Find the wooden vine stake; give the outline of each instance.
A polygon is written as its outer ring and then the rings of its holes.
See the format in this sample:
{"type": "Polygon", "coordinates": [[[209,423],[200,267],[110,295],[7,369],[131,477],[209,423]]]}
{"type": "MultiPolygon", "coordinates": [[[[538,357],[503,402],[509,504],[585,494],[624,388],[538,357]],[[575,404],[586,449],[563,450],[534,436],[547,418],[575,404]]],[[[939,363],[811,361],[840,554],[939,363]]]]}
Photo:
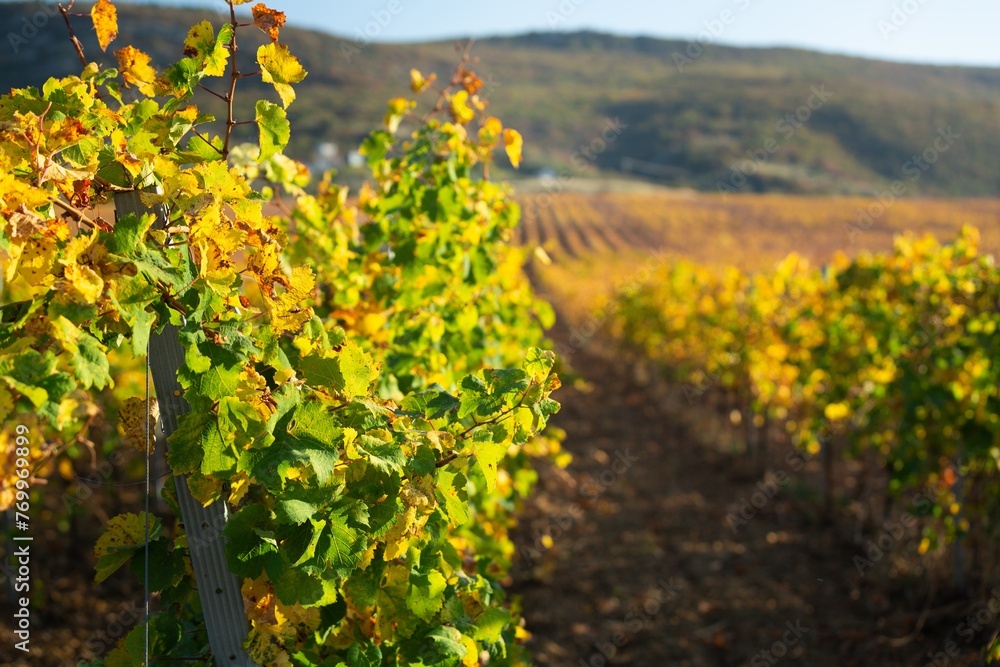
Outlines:
{"type": "MultiPolygon", "coordinates": [[[[228,571],[225,555],[225,544],[222,532],[228,518],[228,511],[225,501],[221,499],[205,507],[191,496],[184,476],[176,476],[175,481],[182,522],[187,535],[190,554],[214,662],[220,667],[256,667],[243,647],[248,631],[239,579],[228,571]]],[[[149,364],[159,406],[162,428],[167,438],[176,430],[179,418],[190,410],[177,379],[177,373],[184,361],[184,350],[180,344],[176,327],[168,324],[161,333],[152,333],[149,342],[149,364]]],[[[154,213],[158,216],[154,226],[166,226],[165,213],[144,206],[137,190],[117,193],[114,198],[117,215],[154,213]]]]}

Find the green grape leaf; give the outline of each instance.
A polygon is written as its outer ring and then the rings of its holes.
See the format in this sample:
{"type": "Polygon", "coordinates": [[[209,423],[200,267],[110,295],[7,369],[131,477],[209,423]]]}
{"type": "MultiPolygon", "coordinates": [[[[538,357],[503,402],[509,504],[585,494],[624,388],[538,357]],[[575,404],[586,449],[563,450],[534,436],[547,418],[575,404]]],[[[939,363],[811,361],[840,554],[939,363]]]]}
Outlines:
{"type": "Polygon", "coordinates": [[[110,235],[105,235],[105,242],[108,252],[126,258],[138,258],[141,245],[146,234],[156,219],[155,215],[149,213],[139,216],[133,213],[128,213],[116,220],[113,231],[110,235]]]}
{"type": "Polygon", "coordinates": [[[487,607],[476,621],[476,627],[473,637],[478,641],[489,643],[496,643],[502,640],[501,633],[511,622],[511,616],[509,612],[503,609],[492,607],[487,607]]]}
{"type": "Polygon", "coordinates": [[[265,100],[261,100],[256,103],[256,120],[259,131],[259,140],[260,152],[256,161],[261,163],[282,152],[289,142],[291,134],[291,129],[285,110],[273,103],[265,100]]]}
{"type": "MultiPolygon", "coordinates": [[[[185,573],[184,559],[181,551],[171,551],[166,539],[158,539],[149,544],[149,588],[151,592],[160,592],[179,584],[185,573]]],[[[130,566],[132,572],[140,581],[144,580],[146,572],[145,567],[145,548],[138,548],[134,553],[130,566]]]]}
{"type": "Polygon", "coordinates": [[[368,507],[369,515],[368,514],[369,528],[366,532],[373,538],[381,538],[390,530],[397,516],[402,509],[402,503],[398,496],[392,495],[379,502],[368,507]]]}
{"type": "Polygon", "coordinates": [[[295,568],[314,558],[319,539],[327,523],[325,519],[316,519],[310,518],[305,522],[295,525],[283,526],[278,530],[286,555],[295,568]]]}
{"type": "Polygon", "coordinates": [[[280,500],[275,506],[275,515],[278,523],[288,523],[301,524],[311,519],[316,515],[317,511],[316,507],[304,501],[293,499],[280,500]]]}
{"type": "Polygon", "coordinates": [[[473,442],[476,460],[487,484],[487,488],[490,492],[494,491],[499,462],[504,458],[509,447],[509,435],[506,429],[507,422],[502,422],[494,425],[482,427],[474,433],[473,442]]]}
{"type": "Polygon", "coordinates": [[[379,371],[378,366],[369,354],[363,350],[355,343],[348,341],[343,344],[341,351],[334,357],[327,358],[314,355],[307,356],[300,361],[299,368],[309,383],[339,392],[350,398],[366,394],[372,382],[378,377],[379,371]]]}
{"type": "Polygon", "coordinates": [[[434,569],[425,574],[412,575],[410,580],[411,586],[406,599],[406,607],[423,621],[430,621],[441,607],[443,603],[443,596],[447,583],[443,575],[434,569]]]}
{"type": "Polygon", "coordinates": [[[288,604],[298,604],[308,607],[324,606],[333,604],[338,598],[338,584],[337,580],[307,573],[300,569],[293,568],[286,571],[274,584],[275,592],[281,602],[288,604]]]}
{"type": "Polygon", "coordinates": [[[449,465],[441,468],[436,472],[437,484],[437,493],[443,504],[450,522],[455,525],[465,525],[471,517],[467,487],[467,477],[449,465]]]}
{"type": "Polygon", "coordinates": [[[555,360],[554,352],[542,350],[535,348],[531,348],[527,353],[524,364],[524,370],[534,381],[539,382],[549,375],[554,366],[555,360]]]}
{"type": "Polygon", "coordinates": [[[366,569],[355,573],[347,580],[344,586],[345,595],[354,606],[360,609],[373,607],[376,603],[385,566],[384,562],[376,560],[366,569]]]}
{"type": "Polygon", "coordinates": [[[107,350],[97,339],[80,329],[64,316],[57,316],[53,322],[53,330],[65,349],[69,352],[72,362],[74,374],[84,389],[96,388],[101,389],[113,383],[110,373],[110,367],[107,350]]]}
{"type": "Polygon", "coordinates": [[[207,341],[203,341],[198,344],[186,347],[185,364],[178,372],[178,380],[185,389],[185,399],[196,409],[209,409],[212,403],[227,397],[234,396],[239,385],[239,378],[242,368],[239,358],[231,351],[207,341]]]}
{"type": "Polygon", "coordinates": [[[377,365],[369,354],[351,341],[347,341],[339,355],[345,385],[343,391],[349,398],[366,394],[371,384],[379,376],[379,370],[377,365]]]}
{"type": "MultiPolygon", "coordinates": [[[[179,618],[171,611],[165,611],[150,615],[148,632],[150,655],[167,655],[181,643],[184,629],[179,618]]],[[[139,622],[125,637],[124,646],[131,660],[129,665],[140,665],[145,664],[146,638],[146,628],[145,623],[139,622]]]]}
{"type": "MultiPolygon", "coordinates": [[[[367,462],[386,473],[399,472],[406,463],[406,458],[399,444],[391,441],[387,442],[381,439],[367,435],[361,435],[357,442],[357,447],[359,451],[367,456],[367,462]]],[[[386,432],[384,435],[391,438],[391,434],[386,432]]]]}
{"type": "Polygon", "coordinates": [[[356,643],[350,646],[347,653],[348,664],[352,667],[380,667],[383,663],[383,658],[381,650],[378,645],[370,643],[363,645],[356,643]]]}
{"type": "Polygon", "coordinates": [[[276,539],[268,533],[271,526],[270,513],[265,506],[258,504],[251,504],[237,511],[229,520],[223,530],[223,534],[227,539],[225,547],[227,564],[230,571],[238,576],[255,579],[269,565],[282,566],[276,539]]]}
{"type": "Polygon", "coordinates": [[[326,516],[328,523],[323,532],[317,547],[317,553],[329,567],[346,572],[353,568],[361,558],[363,547],[359,549],[359,532],[348,525],[348,521],[342,508],[326,516]]]}
{"type": "Polygon", "coordinates": [[[457,628],[448,626],[441,626],[432,628],[421,636],[415,637],[407,642],[403,648],[404,657],[408,660],[408,664],[419,664],[427,666],[448,665],[456,665],[465,657],[467,650],[462,641],[462,634],[457,628]]]}
{"type": "Polygon", "coordinates": [[[208,412],[192,411],[179,416],[177,427],[168,439],[169,445],[167,456],[171,468],[174,474],[189,474],[201,470],[206,450],[219,452],[224,448],[215,416],[208,412]]]}
{"type": "Polygon", "coordinates": [[[441,418],[450,412],[459,408],[461,404],[459,400],[439,387],[435,386],[424,392],[407,396],[401,404],[403,411],[419,414],[427,419],[433,420],[441,418]]]}

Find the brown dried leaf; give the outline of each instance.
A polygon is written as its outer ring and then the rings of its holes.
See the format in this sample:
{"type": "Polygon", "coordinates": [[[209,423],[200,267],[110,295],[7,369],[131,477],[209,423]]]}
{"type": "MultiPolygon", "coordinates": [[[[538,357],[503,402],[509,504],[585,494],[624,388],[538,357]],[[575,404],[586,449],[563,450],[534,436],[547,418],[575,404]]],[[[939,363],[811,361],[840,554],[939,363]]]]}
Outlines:
{"type": "Polygon", "coordinates": [[[286,17],[285,13],[268,8],[264,3],[258,3],[252,7],[252,14],[255,25],[269,36],[272,42],[277,42],[280,29],[286,24],[286,17]]]}

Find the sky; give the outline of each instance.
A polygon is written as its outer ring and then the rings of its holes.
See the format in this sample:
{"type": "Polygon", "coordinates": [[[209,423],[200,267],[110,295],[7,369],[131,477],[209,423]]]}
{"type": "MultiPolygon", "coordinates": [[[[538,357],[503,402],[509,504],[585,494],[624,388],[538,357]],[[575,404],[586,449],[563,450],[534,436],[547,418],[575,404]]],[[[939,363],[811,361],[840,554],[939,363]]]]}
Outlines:
{"type": "MultiPolygon", "coordinates": [[[[522,33],[534,30],[568,30],[591,29],[626,35],[643,35],[746,46],[791,46],[836,53],[910,62],[1000,66],[1000,2],[994,0],[568,0],[326,0],[266,0],[271,7],[286,12],[290,24],[327,31],[343,37],[375,41],[409,41],[522,33]]],[[[224,0],[162,0],[163,5],[224,7],[224,0]]]]}

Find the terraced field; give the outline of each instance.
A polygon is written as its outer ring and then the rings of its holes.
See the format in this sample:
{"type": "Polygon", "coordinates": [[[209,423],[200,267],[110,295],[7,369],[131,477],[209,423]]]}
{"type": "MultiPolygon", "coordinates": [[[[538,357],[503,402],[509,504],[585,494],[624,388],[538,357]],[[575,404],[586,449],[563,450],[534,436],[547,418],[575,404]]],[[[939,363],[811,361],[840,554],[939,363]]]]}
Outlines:
{"type": "Polygon", "coordinates": [[[641,282],[648,269],[672,257],[685,257],[714,268],[732,266],[752,270],[769,268],[793,251],[820,266],[840,251],[848,255],[890,250],[893,237],[904,232],[929,233],[941,240],[952,239],[964,223],[980,229],[983,249],[1000,257],[1000,199],[905,199],[885,205],[874,199],[850,197],[808,197],[784,195],[721,195],[666,190],[655,193],[587,192],[531,193],[520,198],[524,218],[516,239],[521,243],[542,246],[553,263],[536,267],[536,279],[571,315],[581,316],[618,286],[641,282]]]}
{"type": "Polygon", "coordinates": [[[848,254],[889,249],[893,235],[906,231],[928,232],[940,238],[949,238],[965,223],[981,229],[986,247],[1000,247],[1000,199],[929,200],[899,200],[886,207],[874,199],[835,197],[802,197],[783,195],[736,195],[727,197],[697,193],[665,191],[661,194],[581,193],[532,194],[521,198],[524,220],[519,232],[519,242],[540,244],[555,255],[576,258],[593,253],[614,253],[631,249],[676,251],[704,263],[733,264],[746,268],[772,263],[792,251],[822,262],[838,249],[848,254]]]}

